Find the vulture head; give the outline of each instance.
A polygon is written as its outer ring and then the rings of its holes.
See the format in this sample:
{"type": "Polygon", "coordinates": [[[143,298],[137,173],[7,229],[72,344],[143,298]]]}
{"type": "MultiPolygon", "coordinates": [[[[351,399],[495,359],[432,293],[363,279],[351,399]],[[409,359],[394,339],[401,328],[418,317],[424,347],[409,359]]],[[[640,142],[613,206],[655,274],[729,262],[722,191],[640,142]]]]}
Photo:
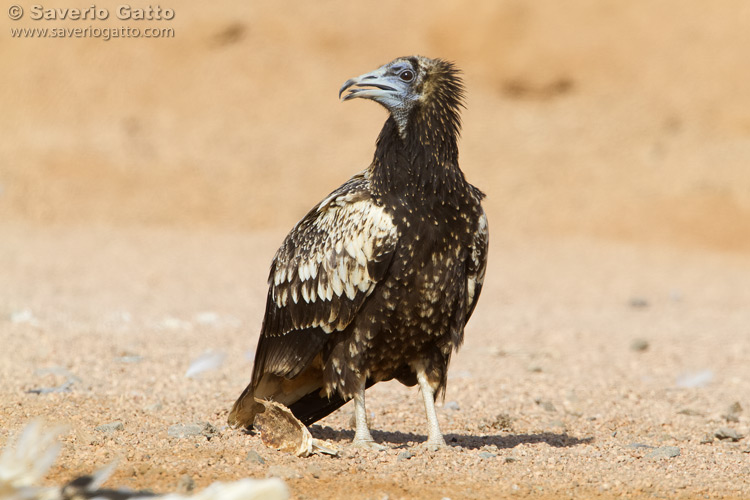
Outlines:
{"type": "Polygon", "coordinates": [[[339,96],[345,101],[357,98],[369,99],[378,102],[386,108],[397,123],[402,136],[414,120],[414,114],[432,115],[446,123],[454,125],[457,131],[459,124],[459,112],[464,94],[463,85],[457,68],[450,62],[440,59],[432,59],[421,56],[399,57],[373,71],[348,80],[344,83],[339,92],[339,96]]]}

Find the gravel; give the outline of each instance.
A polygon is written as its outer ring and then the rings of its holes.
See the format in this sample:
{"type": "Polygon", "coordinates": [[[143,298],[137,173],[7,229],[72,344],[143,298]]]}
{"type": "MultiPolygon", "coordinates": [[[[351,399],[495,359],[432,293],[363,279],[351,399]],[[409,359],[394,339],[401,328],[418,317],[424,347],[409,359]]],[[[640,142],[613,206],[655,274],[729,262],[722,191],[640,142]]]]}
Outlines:
{"type": "Polygon", "coordinates": [[[702,412],[694,409],[688,408],[684,408],[680,410],[679,409],[678,414],[689,416],[695,416],[702,417],[706,414],[702,412]]]}
{"type": "Polygon", "coordinates": [[[193,478],[188,474],[183,474],[180,478],[178,482],[176,487],[177,491],[181,493],[185,493],[190,494],[195,488],[195,482],[193,478]]]}
{"type": "Polygon", "coordinates": [[[168,428],[168,434],[170,437],[183,438],[201,435],[210,440],[210,439],[219,432],[213,425],[207,422],[201,422],[203,423],[187,424],[177,424],[173,425],[168,428]]]}
{"type": "Polygon", "coordinates": [[[63,382],[60,386],[46,387],[41,387],[27,390],[26,392],[32,394],[41,394],[64,393],[71,392],[72,387],[74,382],[70,380],[63,382]]]}
{"type": "Polygon", "coordinates": [[[656,460],[667,459],[677,457],[681,455],[681,451],[679,447],[671,446],[665,446],[656,448],[646,454],[644,458],[651,460],[656,460]]]}
{"type": "Polygon", "coordinates": [[[550,412],[555,412],[557,411],[555,406],[552,402],[545,400],[539,399],[539,398],[535,400],[536,404],[542,407],[545,411],[550,412]]]}
{"type": "Polygon", "coordinates": [[[734,429],[726,427],[721,427],[713,433],[715,437],[720,440],[729,440],[733,442],[737,442],[744,438],[744,436],[734,429]]]}
{"type": "Polygon", "coordinates": [[[652,449],[656,447],[649,445],[643,443],[635,442],[627,445],[626,448],[637,449],[652,449]]]}
{"type": "Polygon", "coordinates": [[[739,423],[740,418],[739,418],[742,413],[743,409],[739,402],[735,402],[729,406],[726,413],[722,416],[727,422],[734,423],[739,423]]]}
{"type": "MultiPolygon", "coordinates": [[[[483,295],[452,366],[473,375],[448,381],[446,402],[457,401],[461,408],[437,413],[450,447],[432,452],[425,449],[426,421],[419,389],[387,381],[368,390],[367,407],[375,440],[387,448],[384,452],[359,451],[334,458],[317,455],[302,459],[263,446],[259,435],[226,428],[227,410],[249,381],[253,363],[244,355],[255,343],[264,305],[267,263],[262,249],[274,254],[277,238],[205,232],[148,232],[120,229],[111,232],[7,233],[0,240],[0,258],[12,263],[18,257],[47,264],[51,285],[19,296],[25,276],[7,277],[10,287],[0,287],[0,302],[32,310],[55,328],[0,322],[0,335],[12,353],[1,366],[0,440],[14,436],[33,414],[70,426],[63,438],[63,452],[45,484],[64,484],[81,472],[92,472],[119,456],[124,457],[107,486],[172,492],[183,475],[190,475],[198,492],[214,481],[266,476],[267,472],[286,477],[295,498],[460,498],[586,498],[600,495],[598,485],[609,484],[605,498],[675,497],[750,498],[750,487],[745,480],[747,440],[699,445],[700,437],[721,427],[729,405],[750,391],[750,369],[743,360],[714,346],[729,345],[744,352],[750,348],[750,340],[733,334],[734,328],[750,323],[750,312],[711,305],[750,301],[750,291],[713,289],[709,298],[699,288],[707,259],[719,283],[750,280],[750,271],[699,252],[694,258],[677,252],[601,246],[588,241],[549,245],[496,245],[492,259],[509,265],[490,267],[483,295]],[[616,296],[578,278],[589,273],[612,277],[601,286],[640,276],[622,262],[641,262],[641,257],[661,262],[648,269],[658,277],[684,276],[685,283],[677,283],[690,298],[647,317],[624,309],[616,296]],[[159,317],[191,318],[203,310],[216,310],[220,317],[239,317],[244,328],[219,323],[170,332],[159,329],[159,317]],[[674,375],[686,370],[686,362],[717,371],[710,390],[674,387],[674,375]],[[195,354],[213,349],[228,353],[223,366],[193,379],[182,376],[195,354]],[[70,393],[26,394],[29,387],[56,386],[67,379],[64,371],[36,374],[34,368],[57,365],[83,379],[70,393]],[[71,318],[56,322],[54,309],[43,307],[73,282],[76,288],[64,305],[71,318]],[[627,448],[633,444],[680,446],[679,458],[644,459],[654,448],[627,448]],[[652,343],[646,356],[624,352],[636,331],[652,343]],[[132,313],[127,331],[103,321],[122,309],[132,313]],[[99,251],[73,270],[66,254],[87,255],[92,247],[99,251]],[[121,421],[125,427],[111,434],[93,430],[99,425],[121,421]],[[544,364],[544,371],[533,375],[524,370],[533,358],[544,364]],[[139,364],[117,363],[116,356],[142,354],[139,364]],[[507,354],[499,359],[486,347],[501,344],[507,354]],[[212,240],[212,260],[205,263],[205,239],[212,240]],[[149,302],[143,302],[139,283],[149,283],[149,302]],[[706,303],[697,313],[687,306],[704,298],[706,303]],[[7,256],[9,242],[18,241],[17,252],[7,256]],[[688,408],[700,413],[690,417],[676,412],[688,408]],[[547,412],[542,402],[552,402],[557,412],[547,412]],[[706,324],[722,326],[708,336],[706,324]],[[149,241],[149,252],[143,253],[142,241],[149,241]],[[52,252],[62,244],[66,252],[52,252]]],[[[345,450],[354,435],[348,425],[351,403],[312,427],[313,436],[345,450]]],[[[745,433],[743,412],[734,430],[745,433]]],[[[662,281],[654,279],[653,294],[662,281]]]]}
{"type": "Polygon", "coordinates": [[[268,467],[266,477],[277,477],[285,480],[294,479],[298,479],[303,476],[294,468],[288,466],[280,465],[272,465],[268,467]]]}
{"type": "Polygon", "coordinates": [[[249,450],[245,458],[246,461],[253,463],[261,464],[261,465],[266,463],[266,462],[257,451],[253,450],[249,450]]]}
{"type": "Polygon", "coordinates": [[[120,431],[124,429],[124,424],[120,421],[116,421],[109,423],[105,424],[95,427],[95,430],[106,433],[113,433],[117,431],[120,431]]]}
{"type": "Polygon", "coordinates": [[[712,443],[716,440],[715,439],[714,435],[710,434],[705,434],[698,443],[703,444],[708,444],[712,443]]]}
{"type": "Polygon", "coordinates": [[[321,466],[317,464],[313,463],[314,464],[309,464],[305,469],[305,473],[313,477],[314,478],[319,478],[323,474],[323,470],[321,466]]]}

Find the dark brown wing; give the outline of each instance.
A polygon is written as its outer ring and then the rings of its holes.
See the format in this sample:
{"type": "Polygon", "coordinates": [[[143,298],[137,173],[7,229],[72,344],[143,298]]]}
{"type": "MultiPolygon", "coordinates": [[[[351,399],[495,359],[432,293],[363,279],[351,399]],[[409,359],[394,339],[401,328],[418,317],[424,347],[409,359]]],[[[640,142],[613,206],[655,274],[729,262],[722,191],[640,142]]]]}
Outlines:
{"type": "Polygon", "coordinates": [[[352,321],[364,302],[384,275],[396,247],[397,231],[392,218],[370,195],[368,181],[361,174],[352,178],[309,212],[292,230],[274,257],[269,277],[269,288],[265,316],[256,353],[251,384],[235,405],[229,420],[240,423],[234,412],[244,404],[240,401],[251,395],[261,398],[272,397],[281,401],[283,397],[276,398],[264,388],[258,389],[266,374],[291,380],[309,367],[334,332],[344,330],[352,321]]]}
{"type": "Polygon", "coordinates": [[[482,289],[487,263],[487,256],[489,237],[487,219],[485,212],[480,207],[481,213],[477,229],[474,235],[474,239],[469,259],[467,277],[467,308],[466,321],[468,322],[475,308],[482,289]]]}

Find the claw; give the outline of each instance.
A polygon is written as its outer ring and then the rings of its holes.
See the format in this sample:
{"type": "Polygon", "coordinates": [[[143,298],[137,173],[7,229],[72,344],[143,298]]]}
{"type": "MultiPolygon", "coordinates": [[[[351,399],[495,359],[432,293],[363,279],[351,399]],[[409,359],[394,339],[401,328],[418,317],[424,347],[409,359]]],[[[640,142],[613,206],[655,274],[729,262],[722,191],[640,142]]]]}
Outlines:
{"type": "Polygon", "coordinates": [[[387,450],[388,448],[373,441],[363,440],[354,440],[349,446],[352,448],[373,451],[377,451],[379,452],[387,450]]]}
{"type": "Polygon", "coordinates": [[[449,447],[444,440],[440,439],[441,440],[429,440],[422,445],[429,451],[438,451],[442,449],[446,449],[449,447]]]}

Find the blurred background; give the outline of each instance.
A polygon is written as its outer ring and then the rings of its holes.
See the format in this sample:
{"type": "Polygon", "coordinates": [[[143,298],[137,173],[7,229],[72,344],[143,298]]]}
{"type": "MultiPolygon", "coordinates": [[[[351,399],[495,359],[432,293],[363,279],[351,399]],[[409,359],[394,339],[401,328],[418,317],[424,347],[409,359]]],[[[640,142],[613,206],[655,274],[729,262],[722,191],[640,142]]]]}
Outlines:
{"type": "MultiPolygon", "coordinates": [[[[248,438],[225,430],[226,413],[247,382],[263,315],[269,262],[285,234],[316,202],[369,164],[386,112],[372,101],[339,102],[341,83],[405,54],[450,59],[463,69],[467,92],[459,161],[469,181],[485,191],[491,238],[488,275],[463,347],[452,363],[446,407],[440,409],[445,431],[472,439],[488,435],[496,453],[513,453],[516,467],[461,452],[462,462],[418,458],[393,478],[379,459],[363,466],[367,474],[352,474],[351,461],[320,459],[323,482],[347,489],[329,498],[370,498],[385,478],[400,484],[378,496],[429,498],[470,496],[454,488],[469,481],[481,499],[516,495],[516,485],[556,497],[601,497],[606,483],[612,497],[750,497],[745,443],[709,444],[720,425],[750,436],[748,411],[730,423],[726,408],[750,408],[750,4],[747,0],[555,0],[308,2],[159,0],[160,7],[174,10],[173,20],[118,20],[115,2],[107,2],[108,20],[30,20],[34,2],[20,3],[26,14],[13,22],[7,4],[0,13],[0,340],[0,442],[34,416],[72,424],[60,461],[47,480],[59,484],[97,469],[117,455],[128,457],[110,484],[170,491],[189,473],[200,488],[214,480],[266,475],[266,466],[246,461],[248,438]],[[13,38],[11,28],[173,28],[171,38],[13,38]],[[169,426],[209,421],[222,435],[201,445],[170,437],[169,426]],[[682,455],[672,463],[639,461],[643,444],[680,446],[682,455]],[[106,438],[97,429],[115,420],[125,428],[106,438]],[[501,415],[512,415],[512,431],[498,423],[501,415]],[[326,481],[343,474],[355,482],[326,481]]],[[[417,392],[393,382],[376,386],[367,402],[377,428],[418,437],[425,433],[417,392]]],[[[295,484],[302,497],[321,485],[307,470],[295,484]]],[[[88,8],[94,0],[57,0],[44,8],[88,8]]],[[[290,463],[254,440],[249,442],[273,465],[290,463]]],[[[347,410],[333,414],[324,425],[346,430],[347,410]]],[[[132,8],[148,8],[147,0],[131,0],[132,8]]]]}
{"type": "Polygon", "coordinates": [[[172,21],[119,21],[113,12],[107,21],[31,21],[28,16],[13,22],[3,12],[2,81],[0,88],[0,220],[35,224],[205,226],[246,230],[288,228],[328,192],[369,164],[386,111],[368,102],[339,103],[336,92],[346,79],[370,70],[398,56],[415,53],[454,60],[464,72],[468,94],[461,148],[461,165],[470,181],[485,191],[492,230],[506,234],[576,234],[738,251],[750,251],[750,4],[741,0],[707,4],[699,1],[523,0],[460,2],[456,1],[374,2],[178,2],[172,21]],[[173,39],[11,39],[10,27],[174,27],[173,39]]]}

